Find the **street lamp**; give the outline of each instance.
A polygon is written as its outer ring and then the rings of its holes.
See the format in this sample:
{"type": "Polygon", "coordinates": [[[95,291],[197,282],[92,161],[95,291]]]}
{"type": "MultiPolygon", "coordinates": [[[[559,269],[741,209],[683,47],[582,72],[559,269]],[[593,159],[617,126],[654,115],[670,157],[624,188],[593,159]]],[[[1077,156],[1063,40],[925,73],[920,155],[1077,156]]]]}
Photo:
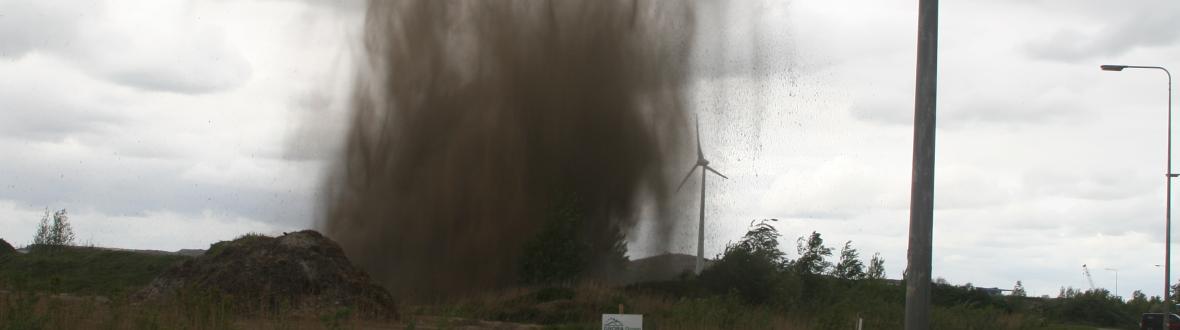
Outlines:
{"type": "Polygon", "coordinates": [[[1167,154],[1167,167],[1165,177],[1167,194],[1165,204],[1166,213],[1165,218],[1166,225],[1165,232],[1165,257],[1164,270],[1165,274],[1164,289],[1165,312],[1164,323],[1165,329],[1169,325],[1172,306],[1170,299],[1170,249],[1171,223],[1170,219],[1171,211],[1171,179],[1180,175],[1172,173],[1171,161],[1172,125],[1172,97],[1171,76],[1169,71],[1163,67],[1155,66],[1108,65],[1100,65],[1101,69],[1105,71],[1122,71],[1129,68],[1138,69],[1155,69],[1162,70],[1167,75],[1168,81],[1168,111],[1167,154]]]}
{"type": "Polygon", "coordinates": [[[1121,298],[1118,293],[1118,269],[1114,268],[1104,268],[1104,269],[1109,271],[1113,271],[1115,275],[1115,297],[1120,297],[1119,299],[1121,300],[1121,298]]]}

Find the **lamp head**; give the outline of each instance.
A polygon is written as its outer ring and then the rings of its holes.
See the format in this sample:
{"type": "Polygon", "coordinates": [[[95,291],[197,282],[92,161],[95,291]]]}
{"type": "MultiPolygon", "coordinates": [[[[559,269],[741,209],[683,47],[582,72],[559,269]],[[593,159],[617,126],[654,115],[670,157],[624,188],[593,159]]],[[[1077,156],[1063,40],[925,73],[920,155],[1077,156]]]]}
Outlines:
{"type": "Polygon", "coordinates": [[[1101,69],[1105,71],[1121,71],[1128,67],[1125,65],[1100,65],[1101,69]]]}

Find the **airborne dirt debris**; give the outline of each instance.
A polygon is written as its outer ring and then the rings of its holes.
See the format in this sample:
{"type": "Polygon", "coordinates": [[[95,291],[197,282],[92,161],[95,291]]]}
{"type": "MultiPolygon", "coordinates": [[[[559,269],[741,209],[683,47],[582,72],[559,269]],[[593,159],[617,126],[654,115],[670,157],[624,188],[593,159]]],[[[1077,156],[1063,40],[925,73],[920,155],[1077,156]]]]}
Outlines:
{"type": "Polygon", "coordinates": [[[193,291],[227,296],[239,310],[290,308],[297,311],[314,311],[335,308],[351,308],[365,316],[398,319],[395,303],[389,292],[371,281],[368,275],[349,261],[338,244],[315,231],[306,230],[275,237],[250,234],[231,241],[218,242],[202,255],[182,263],[166,271],[136,295],[139,301],[165,300],[193,291]]]}
{"type": "Polygon", "coordinates": [[[693,1],[378,1],[369,1],[363,31],[365,61],[358,70],[344,142],[324,181],[322,213],[316,227],[342,244],[349,256],[393,292],[407,299],[466,294],[518,284],[526,242],[538,235],[550,220],[548,210],[562,205],[563,196],[577,195],[586,216],[575,231],[585,259],[577,267],[593,277],[608,278],[615,272],[617,239],[637,228],[640,221],[650,221],[644,241],[660,250],[670,250],[675,218],[669,216],[669,173],[682,171],[678,164],[689,106],[686,95],[693,31],[693,1]],[[643,205],[651,205],[653,216],[639,217],[643,205]]]}

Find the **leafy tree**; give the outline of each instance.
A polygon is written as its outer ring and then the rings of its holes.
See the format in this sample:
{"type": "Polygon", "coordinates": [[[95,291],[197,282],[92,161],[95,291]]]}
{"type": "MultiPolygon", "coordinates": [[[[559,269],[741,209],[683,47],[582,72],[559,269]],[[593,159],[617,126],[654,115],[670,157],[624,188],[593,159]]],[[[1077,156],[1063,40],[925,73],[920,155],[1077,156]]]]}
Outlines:
{"type": "Polygon", "coordinates": [[[727,246],[727,251],[748,251],[755,256],[772,261],[775,265],[780,267],[785,264],[785,253],[778,248],[779,243],[778,240],[781,236],[776,229],[768,222],[776,222],[778,219],[763,219],[752,225],[748,231],[738,243],[727,246]]]}
{"type": "Polygon", "coordinates": [[[1130,314],[1135,315],[1151,311],[1155,303],[1158,303],[1158,297],[1153,297],[1154,301],[1149,299],[1141,290],[1135,290],[1132,294],[1130,300],[1126,302],[1127,308],[1130,314]]]}
{"type": "Polygon", "coordinates": [[[622,229],[613,223],[609,229],[611,238],[608,242],[599,242],[606,244],[603,246],[592,246],[597,255],[597,260],[589,260],[596,263],[592,269],[596,271],[592,275],[605,279],[616,280],[620,279],[628,265],[630,260],[627,256],[627,251],[626,237],[622,229]]]}
{"type": "Polygon", "coordinates": [[[1132,294],[1132,299],[1129,301],[1133,303],[1139,302],[1144,303],[1148,302],[1148,300],[1145,294],[1140,290],[1135,290],[1132,294]]]}
{"type": "Polygon", "coordinates": [[[1072,298],[1080,295],[1084,291],[1071,287],[1060,287],[1059,294],[1057,298],[1072,298]]]}
{"type": "Polygon", "coordinates": [[[805,239],[805,237],[799,237],[797,240],[797,250],[800,256],[794,263],[795,271],[800,274],[823,274],[832,265],[825,259],[832,255],[832,249],[824,246],[822,236],[818,233],[813,231],[813,233],[805,239]]]}
{"type": "Polygon", "coordinates": [[[857,250],[851,246],[851,241],[847,241],[841,251],[839,262],[836,265],[833,270],[833,275],[838,278],[844,279],[857,280],[865,278],[864,265],[859,259],[859,254],[857,250]]]}
{"type": "Polygon", "coordinates": [[[544,223],[539,231],[532,237],[524,242],[520,260],[517,266],[518,280],[524,284],[544,284],[551,285],[568,284],[583,278],[592,277],[610,282],[621,280],[628,263],[626,243],[626,238],[619,226],[613,225],[607,227],[601,226],[604,221],[595,221],[581,198],[575,193],[559,193],[549,209],[544,223]]]}
{"type": "Polygon", "coordinates": [[[1178,301],[1178,294],[1180,294],[1180,282],[1174,284],[1170,287],[1171,295],[1170,297],[1173,305],[1178,301]]]}
{"type": "Polygon", "coordinates": [[[575,280],[586,271],[589,257],[590,244],[579,236],[578,232],[585,220],[585,213],[576,202],[571,200],[562,203],[551,211],[550,217],[538,234],[525,243],[519,272],[521,282],[528,284],[556,284],[575,280]]]}
{"type": "Polygon", "coordinates": [[[866,273],[866,277],[870,279],[884,279],[885,277],[884,261],[882,257],[881,259],[880,253],[874,253],[870,261],[869,267],[866,273]]]}
{"type": "Polygon", "coordinates": [[[1122,308],[1123,303],[1119,298],[1112,296],[1108,290],[1100,289],[1082,291],[1071,288],[1061,290],[1064,297],[1060,297],[1050,305],[1052,313],[1060,319],[1106,326],[1118,326],[1132,323],[1138,318],[1122,308]]]}
{"type": "Polygon", "coordinates": [[[34,241],[34,245],[56,248],[66,246],[74,245],[75,236],[66,210],[62,209],[52,213],[46,209],[35,234],[34,241]]]}
{"type": "Polygon", "coordinates": [[[1011,295],[1014,296],[1020,297],[1024,297],[1026,296],[1026,292],[1023,286],[1021,281],[1017,280],[1011,295]]]}
{"type": "Polygon", "coordinates": [[[774,297],[780,277],[787,266],[785,255],[778,247],[779,232],[767,222],[778,221],[775,219],[767,219],[751,225],[748,231],[738,242],[727,245],[725,250],[714,265],[706,269],[700,274],[699,279],[704,287],[716,293],[724,294],[733,291],[751,303],[763,303],[774,297]]]}
{"type": "Polygon", "coordinates": [[[1010,310],[1022,310],[1026,308],[1026,298],[1027,294],[1021,281],[1017,280],[1011,293],[1008,297],[1004,297],[1007,302],[1010,310]]]}

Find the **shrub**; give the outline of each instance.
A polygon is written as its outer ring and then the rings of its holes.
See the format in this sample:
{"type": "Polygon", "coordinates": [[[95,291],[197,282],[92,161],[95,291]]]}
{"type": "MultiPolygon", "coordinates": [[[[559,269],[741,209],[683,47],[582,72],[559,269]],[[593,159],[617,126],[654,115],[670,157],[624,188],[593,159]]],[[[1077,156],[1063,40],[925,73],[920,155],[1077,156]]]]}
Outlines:
{"type": "Polygon", "coordinates": [[[604,228],[593,227],[604,223],[600,221],[593,221],[580,200],[573,194],[559,202],[549,212],[548,219],[540,231],[524,244],[522,256],[518,267],[519,281],[524,284],[570,284],[587,277],[597,277],[610,280],[612,276],[618,276],[628,263],[625,237],[619,227],[613,225],[606,229],[611,236],[607,239],[596,241],[590,233],[596,231],[600,232],[604,228]]]}
{"type": "Polygon", "coordinates": [[[75,237],[66,210],[62,209],[51,214],[47,208],[38,227],[34,239],[34,245],[39,246],[55,248],[66,246],[73,246],[75,237]]]}
{"type": "Polygon", "coordinates": [[[778,293],[787,263],[785,255],[778,247],[778,238],[782,236],[768,222],[776,219],[763,220],[752,226],[742,239],[735,243],[729,244],[716,263],[700,274],[699,281],[705,288],[716,293],[725,294],[731,292],[735,292],[746,301],[752,303],[763,303],[768,301],[778,293]]]}
{"type": "Polygon", "coordinates": [[[833,274],[836,278],[855,280],[865,278],[866,274],[864,270],[864,265],[859,259],[859,254],[857,250],[851,246],[851,241],[847,241],[841,251],[840,260],[833,269],[833,274]]]}
{"type": "Polygon", "coordinates": [[[817,232],[813,232],[806,239],[800,236],[797,240],[797,250],[800,256],[794,263],[794,268],[797,273],[806,275],[811,274],[823,274],[832,264],[825,259],[832,255],[832,249],[824,246],[822,236],[817,232]]]}
{"type": "Polygon", "coordinates": [[[575,203],[567,203],[552,211],[549,219],[539,233],[525,244],[520,270],[520,281],[527,284],[542,283],[546,284],[571,282],[579,277],[585,271],[588,260],[587,252],[591,246],[579,237],[578,231],[584,222],[584,213],[575,203]]]}

